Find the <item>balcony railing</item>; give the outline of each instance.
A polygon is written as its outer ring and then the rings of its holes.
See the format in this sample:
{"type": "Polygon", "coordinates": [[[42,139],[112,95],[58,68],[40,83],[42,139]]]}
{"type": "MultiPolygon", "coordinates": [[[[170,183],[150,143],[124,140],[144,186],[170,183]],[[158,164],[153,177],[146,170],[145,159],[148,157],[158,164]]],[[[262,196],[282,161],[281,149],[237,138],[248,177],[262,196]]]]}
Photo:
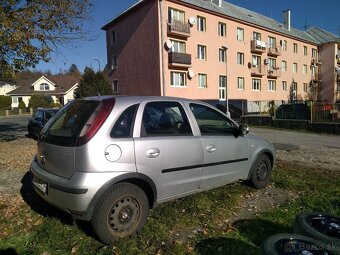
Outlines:
{"type": "Polygon", "coordinates": [[[191,65],[191,54],[182,53],[174,52],[170,52],[169,55],[169,64],[173,66],[188,67],[192,66],[191,65]]]}
{"type": "Polygon", "coordinates": [[[267,70],[267,76],[272,78],[276,78],[281,76],[281,72],[280,68],[276,67],[269,67],[267,70]]]}
{"type": "Polygon", "coordinates": [[[281,46],[277,45],[268,45],[268,55],[275,56],[280,56],[281,54],[281,46]]]}
{"type": "Polygon", "coordinates": [[[316,65],[320,65],[321,63],[321,61],[319,57],[312,57],[311,61],[311,65],[315,66],[316,65]]]}
{"type": "Polygon", "coordinates": [[[264,76],[265,74],[265,67],[259,66],[252,66],[251,69],[251,75],[254,76],[264,76]]]}
{"type": "Polygon", "coordinates": [[[312,82],[316,82],[321,81],[321,74],[317,73],[311,75],[311,80],[312,82]]]}
{"type": "Polygon", "coordinates": [[[172,19],[168,24],[168,33],[173,34],[180,36],[186,37],[190,37],[190,27],[189,23],[186,23],[178,20],[172,19]]]}
{"type": "Polygon", "coordinates": [[[258,40],[252,40],[251,43],[251,52],[256,53],[265,53],[267,49],[267,47],[266,42],[265,42],[258,40]]]}

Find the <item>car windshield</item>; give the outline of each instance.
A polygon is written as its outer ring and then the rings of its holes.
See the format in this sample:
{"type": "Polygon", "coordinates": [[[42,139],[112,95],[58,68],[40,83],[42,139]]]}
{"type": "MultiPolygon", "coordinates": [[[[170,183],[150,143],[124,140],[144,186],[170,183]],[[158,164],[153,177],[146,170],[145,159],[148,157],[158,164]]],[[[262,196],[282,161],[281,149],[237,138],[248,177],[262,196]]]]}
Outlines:
{"type": "Polygon", "coordinates": [[[64,146],[74,146],[78,138],[80,133],[87,121],[90,117],[99,104],[99,101],[79,100],[75,100],[70,103],[60,110],[49,124],[45,126],[42,132],[44,142],[64,146]]]}

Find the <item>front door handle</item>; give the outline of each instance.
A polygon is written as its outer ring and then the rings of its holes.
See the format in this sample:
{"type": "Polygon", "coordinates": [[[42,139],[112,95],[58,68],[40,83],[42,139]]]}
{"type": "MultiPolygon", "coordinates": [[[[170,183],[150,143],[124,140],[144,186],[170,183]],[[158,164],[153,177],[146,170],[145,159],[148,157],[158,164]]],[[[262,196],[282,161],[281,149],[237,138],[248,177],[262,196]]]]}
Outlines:
{"type": "Polygon", "coordinates": [[[159,156],[160,154],[160,150],[156,148],[152,148],[146,151],[146,156],[150,158],[155,158],[159,156]]]}
{"type": "Polygon", "coordinates": [[[215,152],[216,151],[216,147],[213,145],[207,145],[206,147],[206,151],[210,153],[215,152]]]}

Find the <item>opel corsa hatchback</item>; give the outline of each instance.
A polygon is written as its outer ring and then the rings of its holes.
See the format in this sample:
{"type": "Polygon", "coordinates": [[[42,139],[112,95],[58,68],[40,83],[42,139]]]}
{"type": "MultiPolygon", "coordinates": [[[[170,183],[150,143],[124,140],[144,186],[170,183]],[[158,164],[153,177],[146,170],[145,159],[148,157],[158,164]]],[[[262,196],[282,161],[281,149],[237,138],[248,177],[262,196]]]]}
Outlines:
{"type": "Polygon", "coordinates": [[[267,186],[275,161],[275,152],[272,144],[248,132],[247,126],[237,124],[220,111],[206,103],[185,99],[161,97],[128,97],[120,96],[112,97],[106,96],[86,98],[72,101],[59,111],[55,116],[43,129],[38,140],[37,153],[31,165],[35,190],[48,202],[72,214],[74,218],[90,221],[96,234],[103,243],[111,243],[116,239],[130,235],[141,230],[146,221],[149,210],[160,203],[231,183],[240,180],[247,180],[257,189],[267,186]]]}

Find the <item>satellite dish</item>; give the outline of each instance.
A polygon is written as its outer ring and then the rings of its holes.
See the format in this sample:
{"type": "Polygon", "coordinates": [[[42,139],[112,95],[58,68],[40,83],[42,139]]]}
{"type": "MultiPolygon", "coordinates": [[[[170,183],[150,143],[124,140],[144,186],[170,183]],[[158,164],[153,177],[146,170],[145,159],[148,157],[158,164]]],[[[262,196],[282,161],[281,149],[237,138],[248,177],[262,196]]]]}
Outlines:
{"type": "Polygon", "coordinates": [[[195,73],[193,69],[191,68],[189,68],[188,71],[188,75],[190,79],[194,77],[195,77],[195,73]]]}
{"type": "Polygon", "coordinates": [[[193,26],[195,23],[196,25],[196,18],[194,16],[190,16],[188,22],[189,20],[189,24],[193,26]]]}
{"type": "Polygon", "coordinates": [[[174,45],[172,41],[168,39],[165,44],[167,49],[171,49],[173,46],[174,45]]]}

